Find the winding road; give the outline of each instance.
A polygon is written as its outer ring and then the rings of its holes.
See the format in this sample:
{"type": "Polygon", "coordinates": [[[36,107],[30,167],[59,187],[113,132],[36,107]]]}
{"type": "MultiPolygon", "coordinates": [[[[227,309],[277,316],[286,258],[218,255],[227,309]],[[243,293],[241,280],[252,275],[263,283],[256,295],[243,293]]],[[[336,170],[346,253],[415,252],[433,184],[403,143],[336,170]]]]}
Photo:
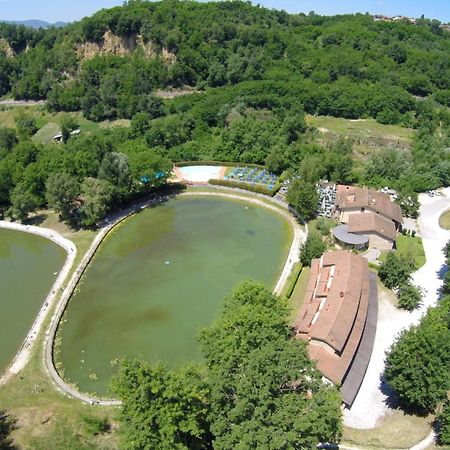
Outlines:
{"type": "MultiPolygon", "coordinates": [[[[426,256],[426,264],[413,274],[413,283],[424,290],[422,307],[412,313],[397,309],[384,299],[380,299],[379,319],[373,352],[364,380],[352,408],[344,411],[344,422],[346,426],[361,429],[375,428],[380,419],[392,413],[392,409],[388,406],[389,395],[382,391],[380,380],[383,374],[385,354],[391,346],[399,332],[418,323],[429,307],[437,304],[442,283],[441,275],[445,262],[445,257],[442,251],[443,247],[450,239],[450,232],[439,227],[439,218],[444,211],[450,208],[450,188],[441,189],[441,196],[430,197],[424,193],[419,196],[421,206],[418,222],[426,256]]],[[[413,446],[414,450],[425,448],[433,441],[433,433],[429,434],[422,443],[413,446]]]]}

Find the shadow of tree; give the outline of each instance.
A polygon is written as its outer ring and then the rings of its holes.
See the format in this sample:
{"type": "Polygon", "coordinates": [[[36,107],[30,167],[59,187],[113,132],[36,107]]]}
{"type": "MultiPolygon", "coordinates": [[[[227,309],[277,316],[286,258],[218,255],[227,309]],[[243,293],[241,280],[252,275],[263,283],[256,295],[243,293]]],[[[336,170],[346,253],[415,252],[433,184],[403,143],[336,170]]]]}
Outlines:
{"type": "Polygon", "coordinates": [[[4,411],[0,411],[0,450],[14,450],[19,449],[13,443],[12,439],[10,435],[17,428],[16,423],[16,419],[11,417],[4,411]]]}

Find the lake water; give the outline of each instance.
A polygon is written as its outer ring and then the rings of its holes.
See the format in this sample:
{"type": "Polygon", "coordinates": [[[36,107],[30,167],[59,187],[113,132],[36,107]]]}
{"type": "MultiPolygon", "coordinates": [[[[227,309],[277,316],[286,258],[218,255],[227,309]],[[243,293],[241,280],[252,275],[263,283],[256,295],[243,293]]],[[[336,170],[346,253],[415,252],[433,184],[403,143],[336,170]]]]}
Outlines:
{"type": "Polygon", "coordinates": [[[0,373],[4,371],[12,361],[31,327],[51,288],[57,276],[56,272],[62,269],[67,253],[59,246],[42,237],[22,232],[0,229],[0,373]]]}
{"type": "Polygon", "coordinates": [[[274,285],[287,256],[291,235],[290,224],[280,215],[265,208],[248,203],[206,197],[172,199],[166,204],[145,210],[127,220],[107,237],[81,280],[81,285],[70,301],[63,324],[60,328],[61,346],[56,359],[61,362],[65,379],[78,385],[81,391],[104,394],[114,370],[115,359],[137,357],[152,361],[161,360],[172,367],[201,359],[196,339],[199,328],[212,322],[224,298],[237,283],[247,278],[262,280],[270,287],[274,285]]]}

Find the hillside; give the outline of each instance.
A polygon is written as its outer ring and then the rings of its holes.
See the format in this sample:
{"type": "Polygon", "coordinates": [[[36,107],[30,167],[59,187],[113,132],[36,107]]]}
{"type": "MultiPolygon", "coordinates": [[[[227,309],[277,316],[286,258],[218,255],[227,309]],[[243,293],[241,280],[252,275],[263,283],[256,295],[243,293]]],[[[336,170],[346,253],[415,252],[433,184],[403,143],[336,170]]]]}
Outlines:
{"type": "Polygon", "coordinates": [[[42,99],[49,97],[51,107],[58,110],[82,110],[93,119],[107,119],[115,116],[129,118],[143,107],[136,98],[158,88],[188,86],[203,88],[235,85],[244,81],[268,80],[282,85],[288,82],[295,85],[302,94],[300,99],[308,113],[350,118],[372,117],[383,123],[402,123],[413,126],[418,99],[428,97],[450,106],[450,34],[439,27],[439,22],[419,19],[415,26],[407,22],[375,22],[371,16],[361,14],[330,17],[295,14],[255,7],[243,2],[220,2],[202,3],[165,0],[157,3],[142,1],[130,2],[125,6],[100,11],[91,17],[63,28],[37,31],[18,26],[0,24],[0,37],[10,48],[0,59],[1,74],[0,95],[11,94],[16,98],[42,99]]]}

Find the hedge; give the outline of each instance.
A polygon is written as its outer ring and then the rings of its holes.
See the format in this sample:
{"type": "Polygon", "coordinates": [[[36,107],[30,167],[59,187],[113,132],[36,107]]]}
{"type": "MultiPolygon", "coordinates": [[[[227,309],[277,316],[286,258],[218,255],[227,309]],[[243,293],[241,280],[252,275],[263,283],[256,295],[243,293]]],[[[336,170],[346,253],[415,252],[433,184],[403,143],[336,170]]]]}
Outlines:
{"type": "Polygon", "coordinates": [[[283,296],[289,299],[291,297],[303,268],[303,266],[301,262],[296,262],[293,267],[290,275],[288,278],[287,283],[283,291],[283,296]]]}
{"type": "Polygon", "coordinates": [[[239,167],[247,167],[252,168],[265,169],[265,166],[256,164],[245,163],[225,162],[209,160],[202,160],[198,161],[182,161],[174,163],[177,167],[196,166],[218,166],[239,167]]]}
{"type": "Polygon", "coordinates": [[[257,184],[252,184],[238,181],[226,180],[210,179],[208,182],[209,184],[233,188],[237,188],[253,192],[262,194],[273,197],[277,193],[281,186],[281,183],[276,183],[272,190],[267,187],[268,186],[257,184]]]}

